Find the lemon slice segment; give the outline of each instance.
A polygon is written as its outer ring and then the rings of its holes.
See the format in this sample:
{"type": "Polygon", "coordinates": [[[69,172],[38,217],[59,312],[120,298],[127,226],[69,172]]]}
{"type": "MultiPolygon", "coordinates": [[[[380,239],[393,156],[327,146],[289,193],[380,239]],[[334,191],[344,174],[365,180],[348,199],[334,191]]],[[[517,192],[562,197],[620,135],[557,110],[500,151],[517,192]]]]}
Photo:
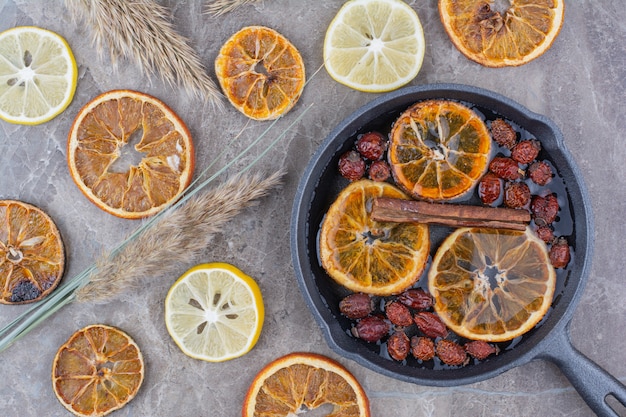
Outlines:
{"type": "Polygon", "coordinates": [[[416,77],[421,67],[425,50],[424,34],[418,15],[410,6],[399,0],[353,0],[345,3],[330,24],[326,33],[323,50],[325,67],[330,76],[338,82],[356,90],[367,92],[382,92],[394,90],[408,83],[416,77]]]}
{"type": "Polygon", "coordinates": [[[239,357],[250,351],[256,343],[260,335],[264,319],[264,307],[261,292],[256,282],[234,266],[224,263],[210,263],[197,265],[184,273],[170,289],[165,300],[165,319],[167,330],[175,342],[184,353],[191,357],[211,362],[221,362],[239,357]]]}
{"type": "Polygon", "coordinates": [[[71,50],[66,41],[56,33],[41,28],[24,26],[10,29],[0,33],[0,118],[10,123],[30,125],[40,124],[49,121],[66,109],[72,100],[75,92],[77,81],[77,66],[71,50]]]}

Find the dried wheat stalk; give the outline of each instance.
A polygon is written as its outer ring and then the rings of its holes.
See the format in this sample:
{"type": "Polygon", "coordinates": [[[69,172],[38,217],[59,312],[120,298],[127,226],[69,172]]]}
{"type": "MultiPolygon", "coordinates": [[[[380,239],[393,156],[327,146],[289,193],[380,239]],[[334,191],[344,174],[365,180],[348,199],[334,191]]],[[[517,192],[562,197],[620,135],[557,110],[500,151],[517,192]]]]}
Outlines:
{"type": "Polygon", "coordinates": [[[188,265],[196,260],[205,251],[214,235],[220,232],[222,226],[242,210],[280,185],[284,172],[280,171],[264,179],[259,175],[238,175],[216,188],[203,194],[194,196],[178,208],[165,214],[151,227],[147,229],[131,243],[112,256],[103,256],[96,264],[97,268],[90,276],[89,283],[76,292],[76,301],[101,303],[138,285],[142,279],[156,277],[175,272],[183,265],[188,265]]]}
{"type": "Polygon", "coordinates": [[[215,16],[219,16],[225,14],[234,10],[239,7],[248,4],[257,3],[263,0],[213,0],[208,2],[206,8],[206,12],[215,16]]]}
{"type": "Polygon", "coordinates": [[[152,0],[65,0],[66,6],[76,20],[85,20],[86,26],[92,28],[93,41],[101,55],[107,45],[114,65],[121,56],[135,62],[142,70],[149,74],[158,73],[162,80],[172,86],[178,83],[194,95],[204,98],[215,107],[222,108],[221,94],[215,83],[208,75],[196,51],[188,44],[188,40],[177,32],[171,23],[168,10],[152,0]]]}

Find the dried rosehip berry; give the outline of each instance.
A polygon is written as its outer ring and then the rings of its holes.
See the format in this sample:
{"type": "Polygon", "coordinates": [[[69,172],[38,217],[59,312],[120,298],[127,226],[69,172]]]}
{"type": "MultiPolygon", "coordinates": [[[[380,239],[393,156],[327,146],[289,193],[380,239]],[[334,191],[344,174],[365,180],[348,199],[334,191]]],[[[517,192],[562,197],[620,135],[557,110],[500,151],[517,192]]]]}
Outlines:
{"type": "Polygon", "coordinates": [[[369,316],[360,320],[352,330],[352,334],[356,337],[369,342],[377,342],[389,333],[390,325],[386,321],[379,316],[369,316]]]}
{"type": "Polygon", "coordinates": [[[480,198],[483,203],[488,205],[493,203],[497,201],[500,196],[502,188],[502,180],[492,172],[489,172],[483,176],[479,183],[478,188],[478,194],[480,198]]]}
{"type": "Polygon", "coordinates": [[[540,226],[538,226],[535,231],[536,235],[542,240],[546,243],[551,243],[554,239],[554,233],[550,226],[544,225],[540,226]]]}
{"type": "Polygon", "coordinates": [[[532,140],[525,140],[518,143],[512,148],[511,153],[511,158],[515,161],[522,164],[528,164],[536,159],[541,149],[541,145],[539,141],[534,139],[532,140]]]}
{"type": "Polygon", "coordinates": [[[409,326],[413,324],[413,318],[408,308],[404,305],[396,301],[391,301],[386,305],[385,309],[385,313],[388,319],[395,325],[404,327],[409,326]]]}
{"type": "Polygon", "coordinates": [[[435,348],[434,341],[430,338],[419,336],[413,336],[410,341],[411,347],[411,353],[415,358],[423,361],[427,361],[433,359],[435,355],[435,348]]]}
{"type": "Polygon", "coordinates": [[[402,331],[396,331],[391,335],[387,341],[387,350],[390,356],[394,359],[398,361],[403,361],[407,357],[410,350],[410,342],[408,336],[402,331]]]}
{"type": "Polygon", "coordinates": [[[406,306],[413,309],[418,310],[427,310],[433,306],[433,300],[430,294],[422,289],[417,288],[413,288],[404,291],[403,293],[398,296],[397,300],[406,306]]]}
{"type": "Polygon", "coordinates": [[[549,194],[544,197],[537,195],[532,198],[531,204],[530,208],[535,222],[538,226],[548,225],[555,221],[559,210],[559,206],[557,198],[554,194],[549,194]]]}
{"type": "Polygon", "coordinates": [[[491,122],[491,133],[494,140],[500,145],[506,147],[510,149],[515,145],[517,138],[516,132],[511,125],[502,119],[497,119],[491,122]]]}
{"type": "Polygon", "coordinates": [[[339,304],[339,309],[341,314],[351,319],[358,319],[366,317],[373,311],[374,307],[373,299],[368,294],[360,293],[353,293],[342,299],[339,304]]]}
{"type": "Polygon", "coordinates": [[[525,183],[521,182],[507,182],[505,188],[505,193],[504,202],[507,207],[512,208],[521,208],[526,207],[530,203],[531,197],[531,193],[529,187],[525,183]]]}
{"type": "Polygon", "coordinates": [[[565,268],[569,262],[571,257],[570,252],[569,246],[567,241],[564,237],[560,237],[551,247],[549,251],[549,257],[552,264],[555,268],[565,268]]]}
{"type": "Polygon", "coordinates": [[[387,148],[387,142],[381,133],[373,131],[364,134],[359,137],[356,144],[356,147],[359,153],[364,157],[370,160],[375,161],[380,160],[387,148]]]}
{"type": "Polygon", "coordinates": [[[524,171],[520,169],[517,162],[512,159],[508,157],[496,157],[489,163],[489,170],[493,173],[500,178],[513,181],[520,179],[524,175],[524,171]]]}
{"type": "Polygon", "coordinates": [[[382,182],[387,180],[391,175],[391,171],[389,166],[387,162],[383,161],[376,161],[371,164],[368,172],[369,178],[374,181],[382,182]]]}
{"type": "Polygon", "coordinates": [[[340,174],[345,178],[351,181],[356,181],[364,176],[366,167],[365,162],[360,156],[358,152],[354,151],[348,151],[341,156],[338,163],[339,169],[340,174]]]}
{"type": "Polygon", "coordinates": [[[543,186],[550,182],[553,176],[553,172],[551,167],[546,162],[542,161],[537,161],[528,166],[528,174],[532,181],[539,185],[543,186]]]}
{"type": "Polygon", "coordinates": [[[437,315],[431,312],[422,311],[415,314],[414,319],[415,323],[419,329],[425,336],[433,338],[442,337],[446,337],[448,333],[447,327],[445,325],[437,315]]]}
{"type": "Polygon", "coordinates": [[[468,360],[467,355],[463,347],[455,342],[448,340],[442,339],[437,343],[436,348],[436,354],[443,363],[453,366],[457,366],[466,364],[468,360]]]}
{"type": "Polygon", "coordinates": [[[484,341],[477,340],[475,341],[471,341],[464,344],[464,348],[467,353],[472,357],[479,360],[483,360],[490,356],[490,355],[499,353],[499,349],[495,346],[488,343],[484,341]]]}

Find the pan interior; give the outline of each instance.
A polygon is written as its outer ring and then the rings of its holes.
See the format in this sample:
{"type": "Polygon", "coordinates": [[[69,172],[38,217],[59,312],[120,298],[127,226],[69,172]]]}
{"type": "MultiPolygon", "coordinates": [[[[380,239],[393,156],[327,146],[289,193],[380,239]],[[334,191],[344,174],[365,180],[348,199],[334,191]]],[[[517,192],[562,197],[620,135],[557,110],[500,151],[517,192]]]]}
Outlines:
{"type": "MultiPolygon", "coordinates": [[[[576,166],[563,144],[562,134],[552,122],[495,93],[466,86],[444,84],[406,88],[377,99],[354,113],[333,130],[312,159],[302,179],[295,199],[292,220],[292,254],[297,278],[304,296],[318,323],[324,331],[327,342],[336,352],[380,373],[400,379],[425,385],[445,385],[470,383],[491,377],[531,359],[536,356],[550,332],[565,325],[570,319],[586,278],[587,261],[591,250],[588,238],[591,216],[588,212],[589,203],[576,166]],[[561,210],[556,226],[560,234],[567,236],[572,250],[572,260],[566,268],[557,270],[557,288],[551,309],[538,326],[524,335],[510,342],[499,344],[500,354],[481,362],[475,361],[463,367],[450,367],[437,361],[420,362],[411,358],[402,363],[389,359],[384,345],[365,342],[350,336],[351,321],[339,313],[338,302],[350,292],[337,284],[326,274],[317,256],[317,241],[320,225],[328,208],[348,182],[339,175],[336,168],[339,156],[351,148],[358,134],[376,130],[386,133],[400,113],[417,101],[440,98],[456,100],[470,106],[489,120],[502,117],[541,141],[542,149],[539,159],[548,160],[559,173],[551,185],[559,195],[561,210]]],[[[451,229],[431,226],[431,257],[451,229]]]]}

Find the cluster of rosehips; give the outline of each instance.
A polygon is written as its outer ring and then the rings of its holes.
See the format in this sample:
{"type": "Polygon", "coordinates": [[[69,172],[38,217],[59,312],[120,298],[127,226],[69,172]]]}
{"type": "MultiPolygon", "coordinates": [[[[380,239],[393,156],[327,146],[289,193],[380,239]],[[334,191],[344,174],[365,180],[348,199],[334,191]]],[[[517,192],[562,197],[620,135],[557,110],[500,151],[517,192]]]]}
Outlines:
{"type": "Polygon", "coordinates": [[[378,181],[386,181],[390,176],[390,168],[387,162],[382,159],[387,149],[387,141],[381,133],[373,131],[359,135],[355,144],[355,149],[348,151],[341,156],[338,164],[340,174],[345,178],[351,181],[355,181],[364,177],[366,173],[371,180],[378,181]]]}
{"type": "Polygon", "coordinates": [[[554,268],[563,268],[569,263],[570,257],[569,247],[567,241],[564,237],[556,238],[551,224],[556,220],[560,208],[556,195],[548,191],[538,195],[532,195],[530,188],[525,181],[526,177],[539,186],[544,186],[550,182],[554,174],[550,165],[546,162],[537,159],[541,149],[541,143],[535,139],[517,140],[517,133],[511,125],[502,119],[496,119],[491,124],[491,131],[493,139],[502,147],[510,151],[510,156],[495,156],[489,164],[489,172],[483,176],[478,186],[478,194],[483,204],[492,205],[498,202],[501,196],[503,205],[510,208],[530,210],[534,221],[536,235],[550,246],[550,258],[554,268]]]}
{"type": "Polygon", "coordinates": [[[351,331],[354,336],[368,342],[375,343],[387,337],[386,343],[388,355],[396,361],[403,361],[410,355],[421,361],[429,361],[437,356],[445,365],[458,366],[468,364],[470,356],[480,361],[498,352],[498,347],[483,341],[468,341],[462,345],[446,338],[450,332],[438,316],[432,311],[433,299],[426,291],[418,288],[411,288],[396,297],[385,299],[382,313],[375,313],[375,302],[372,296],[362,293],[353,293],[342,299],[339,304],[340,313],[356,322],[351,331]]]}

